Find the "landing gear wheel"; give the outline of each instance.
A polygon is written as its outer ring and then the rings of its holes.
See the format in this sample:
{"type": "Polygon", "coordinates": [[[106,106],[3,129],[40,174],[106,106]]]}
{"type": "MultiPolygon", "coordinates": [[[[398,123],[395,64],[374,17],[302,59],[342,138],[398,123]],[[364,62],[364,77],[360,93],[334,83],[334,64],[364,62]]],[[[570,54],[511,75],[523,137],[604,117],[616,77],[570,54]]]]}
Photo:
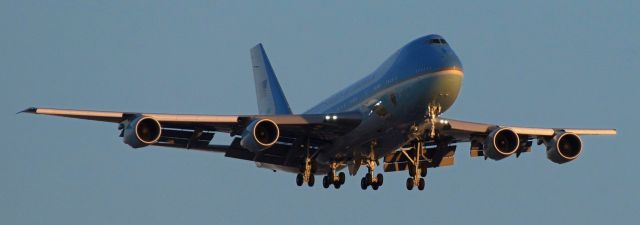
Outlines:
{"type": "Polygon", "coordinates": [[[304,181],[303,175],[300,173],[298,173],[296,177],[296,182],[297,186],[302,186],[304,181]]]}
{"type": "Polygon", "coordinates": [[[344,172],[340,172],[338,176],[339,180],[338,182],[341,184],[344,184],[345,182],[345,178],[346,180],[345,174],[344,172]]]}
{"type": "Polygon", "coordinates": [[[335,184],[334,182],[334,187],[335,189],[339,189],[341,186],[341,184],[336,182],[335,184]]]}
{"type": "Polygon", "coordinates": [[[366,190],[368,186],[368,183],[367,183],[365,178],[363,177],[361,180],[361,184],[360,182],[361,188],[362,190],[366,190]]]}
{"type": "Polygon", "coordinates": [[[422,177],[426,177],[427,173],[427,168],[421,168],[420,175],[422,177]]]}
{"type": "Polygon", "coordinates": [[[409,176],[411,177],[415,177],[416,172],[415,167],[411,166],[409,166],[409,176]]]}
{"type": "Polygon", "coordinates": [[[315,183],[315,179],[313,175],[311,175],[309,176],[308,185],[309,187],[313,187],[314,183],[315,183]]]}
{"type": "Polygon", "coordinates": [[[414,185],[414,181],[413,178],[408,178],[406,182],[406,186],[407,190],[412,190],[414,185]]]}
{"type": "Polygon", "coordinates": [[[322,184],[325,189],[326,189],[331,185],[329,181],[327,176],[324,176],[323,179],[322,184]]]}
{"type": "Polygon", "coordinates": [[[365,177],[367,184],[372,184],[373,178],[371,173],[367,173],[365,177]]]}
{"type": "Polygon", "coordinates": [[[383,175],[380,173],[378,173],[376,177],[377,177],[377,186],[382,186],[383,182],[383,175]]]}
{"type": "Polygon", "coordinates": [[[379,186],[377,183],[373,183],[375,184],[372,184],[372,189],[374,190],[378,190],[379,186]]]}
{"type": "Polygon", "coordinates": [[[424,191],[425,185],[425,180],[422,178],[420,178],[418,185],[418,190],[422,191],[423,189],[424,191]]]}

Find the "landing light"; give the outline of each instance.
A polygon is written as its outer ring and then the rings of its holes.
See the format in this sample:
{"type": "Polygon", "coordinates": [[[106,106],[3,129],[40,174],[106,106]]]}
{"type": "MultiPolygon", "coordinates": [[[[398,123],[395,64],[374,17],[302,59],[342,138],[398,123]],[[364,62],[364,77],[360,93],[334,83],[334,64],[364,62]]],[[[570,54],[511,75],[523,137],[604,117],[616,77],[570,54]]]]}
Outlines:
{"type": "Polygon", "coordinates": [[[334,121],[338,119],[338,116],[336,115],[326,115],[325,117],[325,121],[329,121],[334,120],[334,121]]]}

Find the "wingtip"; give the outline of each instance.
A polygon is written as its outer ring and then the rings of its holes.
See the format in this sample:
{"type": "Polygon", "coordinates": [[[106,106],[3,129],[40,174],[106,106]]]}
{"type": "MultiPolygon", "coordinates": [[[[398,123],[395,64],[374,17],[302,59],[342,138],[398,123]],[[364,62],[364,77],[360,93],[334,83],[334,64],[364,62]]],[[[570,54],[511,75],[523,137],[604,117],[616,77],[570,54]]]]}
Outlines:
{"type": "Polygon", "coordinates": [[[28,108],[23,110],[16,113],[16,114],[27,113],[36,113],[37,109],[36,107],[30,107],[28,108]]]}

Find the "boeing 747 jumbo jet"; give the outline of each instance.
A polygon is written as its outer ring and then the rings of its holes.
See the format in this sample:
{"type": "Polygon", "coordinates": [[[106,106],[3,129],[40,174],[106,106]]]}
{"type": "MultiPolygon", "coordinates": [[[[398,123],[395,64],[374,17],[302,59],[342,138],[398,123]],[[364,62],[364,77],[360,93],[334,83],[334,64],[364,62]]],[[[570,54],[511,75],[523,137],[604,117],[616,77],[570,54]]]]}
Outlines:
{"type": "Polygon", "coordinates": [[[346,168],[351,176],[355,176],[362,165],[369,171],[361,178],[360,185],[363,190],[369,187],[376,191],[383,183],[383,175],[373,173],[382,159],[384,172],[408,171],[409,177],[406,181],[406,188],[424,190],[427,169],[453,165],[457,143],[470,142],[470,157],[480,157],[497,160],[530,152],[534,141],[539,145],[545,144],[547,157],[550,161],[560,164],[570,162],[579,156],[583,148],[580,135],[616,135],[616,129],[536,128],[498,125],[457,120],[440,117],[455,101],[459,93],[464,74],[461,62],[445,39],[438,35],[428,35],[412,41],[394,53],[372,73],[301,114],[293,114],[261,44],[250,49],[259,114],[253,115],[201,115],[95,111],[43,108],[29,108],[21,112],[117,123],[123,142],[134,148],[139,148],[152,145],[222,153],[227,157],[252,161],[259,167],[297,173],[296,182],[298,186],[306,184],[311,187],[315,182],[314,175],[323,175],[322,184],[325,189],[332,185],[338,190],[345,182],[345,172],[338,172],[346,168]],[[227,133],[235,139],[228,145],[216,145],[210,143],[216,134],[227,133]]]}

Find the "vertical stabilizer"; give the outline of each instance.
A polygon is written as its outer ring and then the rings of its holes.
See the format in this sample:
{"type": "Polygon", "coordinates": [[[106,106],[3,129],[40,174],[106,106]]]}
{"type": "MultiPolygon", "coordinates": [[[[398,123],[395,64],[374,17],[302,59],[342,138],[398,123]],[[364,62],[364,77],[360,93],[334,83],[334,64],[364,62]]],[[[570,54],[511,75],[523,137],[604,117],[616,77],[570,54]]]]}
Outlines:
{"type": "Polygon", "coordinates": [[[269,115],[280,114],[292,114],[291,110],[280,85],[276,77],[272,67],[261,43],[250,49],[256,92],[259,114],[269,115]]]}

